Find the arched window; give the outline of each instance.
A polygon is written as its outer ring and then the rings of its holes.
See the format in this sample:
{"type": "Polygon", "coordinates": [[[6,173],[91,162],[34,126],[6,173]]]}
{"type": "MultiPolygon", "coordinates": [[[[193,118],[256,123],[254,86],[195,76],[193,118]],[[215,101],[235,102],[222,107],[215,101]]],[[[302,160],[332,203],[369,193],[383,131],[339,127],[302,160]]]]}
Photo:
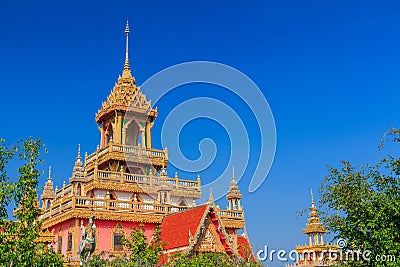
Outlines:
{"type": "Polygon", "coordinates": [[[77,188],[77,196],[81,196],[81,185],[82,184],[78,183],[77,188]]]}
{"type": "Polygon", "coordinates": [[[136,146],[138,145],[139,131],[140,133],[138,124],[134,121],[131,121],[127,126],[125,134],[125,144],[131,146],[136,146]]]}
{"type": "Polygon", "coordinates": [[[106,145],[110,142],[113,137],[113,129],[111,124],[109,124],[106,129],[105,134],[105,145],[106,145]]]}
{"type": "Polygon", "coordinates": [[[72,232],[70,232],[68,233],[67,246],[67,251],[72,251],[72,232]]]}
{"type": "Polygon", "coordinates": [[[113,247],[113,251],[122,251],[123,249],[123,245],[122,240],[123,242],[124,233],[123,229],[120,223],[118,222],[112,234],[113,247]]]}
{"type": "Polygon", "coordinates": [[[59,236],[58,238],[57,251],[60,255],[62,251],[62,236],[59,236]]]}

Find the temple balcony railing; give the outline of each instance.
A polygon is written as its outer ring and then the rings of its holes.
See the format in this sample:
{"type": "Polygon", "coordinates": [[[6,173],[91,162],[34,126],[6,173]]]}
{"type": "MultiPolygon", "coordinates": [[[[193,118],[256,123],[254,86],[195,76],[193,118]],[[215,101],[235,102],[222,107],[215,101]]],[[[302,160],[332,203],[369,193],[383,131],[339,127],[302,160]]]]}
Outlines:
{"type": "Polygon", "coordinates": [[[63,196],[63,195],[67,195],[72,193],[72,185],[70,184],[66,185],[64,184],[62,188],[58,190],[56,190],[56,198],[59,198],[63,196]]]}
{"type": "Polygon", "coordinates": [[[85,165],[87,170],[93,169],[96,163],[100,164],[110,159],[130,161],[145,164],[151,164],[155,166],[162,166],[166,167],[168,164],[168,149],[161,150],[152,148],[147,148],[140,146],[131,146],[127,145],[117,144],[111,141],[106,146],[102,148],[98,148],[95,152],[89,155],[85,159],[85,165]]]}
{"type": "Polygon", "coordinates": [[[194,180],[196,181],[190,180],[181,179],[177,177],[172,177],[174,178],[160,176],[135,174],[121,172],[117,172],[98,170],[94,170],[94,173],[89,173],[86,177],[86,181],[89,182],[93,180],[105,181],[110,182],[135,183],[139,185],[155,186],[159,185],[161,186],[165,182],[173,188],[188,189],[193,189],[200,192],[201,186],[200,179],[194,180]]]}
{"type": "Polygon", "coordinates": [[[220,217],[223,219],[229,219],[240,220],[244,220],[244,214],[243,210],[220,210],[220,217]]]}
{"type": "Polygon", "coordinates": [[[218,210],[222,223],[225,228],[239,229],[243,229],[245,225],[244,217],[244,213],[243,210],[218,210]]]}
{"type": "Polygon", "coordinates": [[[185,210],[191,207],[183,206],[177,206],[169,204],[155,203],[151,203],[134,201],[116,200],[100,198],[95,198],[79,196],[73,196],[63,201],[59,201],[51,205],[49,209],[44,210],[42,216],[41,214],[41,219],[47,219],[55,217],[64,213],[70,210],[98,210],[120,212],[134,212],[152,214],[169,214],[185,210]]]}

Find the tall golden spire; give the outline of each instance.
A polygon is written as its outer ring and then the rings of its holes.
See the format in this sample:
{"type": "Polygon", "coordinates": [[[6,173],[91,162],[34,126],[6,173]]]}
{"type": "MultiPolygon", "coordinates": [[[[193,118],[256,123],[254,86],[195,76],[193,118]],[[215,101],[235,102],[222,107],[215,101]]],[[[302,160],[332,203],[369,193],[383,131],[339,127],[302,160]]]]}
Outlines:
{"type": "Polygon", "coordinates": [[[81,159],[80,148],[80,144],[78,144],[78,149],[77,158],[76,159],[80,161],[81,159]]]}
{"type": "Polygon", "coordinates": [[[125,60],[124,69],[128,69],[130,68],[129,59],[129,55],[128,50],[129,52],[129,37],[130,31],[128,21],[128,19],[126,23],[125,32],[124,30],[126,37],[126,55],[125,60]]]}
{"type": "Polygon", "coordinates": [[[310,189],[311,199],[312,208],[316,207],[315,206],[314,197],[312,189],[310,189]]]}
{"type": "Polygon", "coordinates": [[[132,78],[131,69],[130,71],[129,54],[129,40],[130,30],[129,26],[128,21],[127,21],[124,33],[125,33],[126,39],[126,51],[124,67],[122,74],[122,78],[132,78]]]}
{"type": "Polygon", "coordinates": [[[48,171],[48,179],[47,179],[50,183],[52,179],[51,176],[51,166],[49,166],[48,171]]]}

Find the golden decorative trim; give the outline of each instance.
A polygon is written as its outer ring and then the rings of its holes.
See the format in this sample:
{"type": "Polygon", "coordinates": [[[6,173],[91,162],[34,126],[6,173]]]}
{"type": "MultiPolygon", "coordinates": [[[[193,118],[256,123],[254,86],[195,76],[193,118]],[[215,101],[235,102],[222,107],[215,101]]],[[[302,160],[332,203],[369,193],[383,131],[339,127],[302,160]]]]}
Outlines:
{"type": "Polygon", "coordinates": [[[127,212],[127,213],[122,212],[118,212],[107,210],[92,210],[86,209],[88,210],[70,210],[56,217],[45,220],[42,226],[44,228],[48,228],[52,226],[56,225],[64,221],[72,218],[87,219],[94,215],[96,216],[96,220],[102,220],[125,221],[133,222],[156,223],[161,223],[164,216],[163,214],[148,214],[127,212]]]}
{"type": "Polygon", "coordinates": [[[50,232],[47,228],[45,231],[41,231],[39,236],[36,240],[37,242],[42,243],[48,244],[49,243],[53,243],[55,242],[55,238],[54,229],[50,232]]]}
{"type": "Polygon", "coordinates": [[[224,227],[225,228],[242,229],[244,228],[245,224],[244,220],[236,220],[226,219],[222,219],[222,224],[224,227]]]}

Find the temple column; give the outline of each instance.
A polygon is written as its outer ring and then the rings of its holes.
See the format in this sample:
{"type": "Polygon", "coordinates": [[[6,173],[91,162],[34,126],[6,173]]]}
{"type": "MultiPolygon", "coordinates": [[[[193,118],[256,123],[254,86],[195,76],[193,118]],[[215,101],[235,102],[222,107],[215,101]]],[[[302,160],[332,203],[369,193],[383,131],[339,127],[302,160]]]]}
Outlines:
{"type": "Polygon", "coordinates": [[[122,137],[121,144],[124,145],[126,145],[125,140],[126,142],[126,128],[123,127],[122,130],[122,135],[121,133],[122,137]]]}
{"type": "Polygon", "coordinates": [[[151,136],[151,129],[152,125],[151,124],[153,123],[147,122],[146,125],[146,134],[147,140],[146,138],[147,143],[146,141],[146,146],[147,148],[151,148],[152,147],[151,136]]]}
{"type": "Polygon", "coordinates": [[[100,130],[101,134],[100,147],[103,148],[104,146],[104,129],[103,124],[100,130]]]}
{"type": "Polygon", "coordinates": [[[75,218],[75,225],[74,238],[73,249],[72,247],[73,253],[73,257],[77,257],[77,253],[79,244],[79,239],[78,241],[79,235],[79,219],[77,218],[75,218]]]}
{"type": "Polygon", "coordinates": [[[142,128],[141,130],[141,140],[142,138],[141,143],[141,145],[144,149],[146,147],[145,144],[145,132],[142,128]]]}

